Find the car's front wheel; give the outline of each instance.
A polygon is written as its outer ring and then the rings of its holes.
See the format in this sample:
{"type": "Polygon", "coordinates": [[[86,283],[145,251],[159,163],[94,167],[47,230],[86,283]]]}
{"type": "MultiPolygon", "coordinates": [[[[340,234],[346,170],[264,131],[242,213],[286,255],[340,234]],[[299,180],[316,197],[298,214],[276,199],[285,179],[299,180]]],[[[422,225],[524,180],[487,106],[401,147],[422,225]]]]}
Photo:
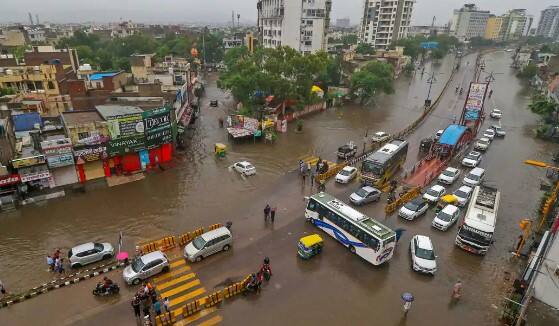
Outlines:
{"type": "Polygon", "coordinates": [[[133,280],[132,283],[134,285],[138,285],[140,283],[140,279],[138,278],[137,278],[133,280]]]}

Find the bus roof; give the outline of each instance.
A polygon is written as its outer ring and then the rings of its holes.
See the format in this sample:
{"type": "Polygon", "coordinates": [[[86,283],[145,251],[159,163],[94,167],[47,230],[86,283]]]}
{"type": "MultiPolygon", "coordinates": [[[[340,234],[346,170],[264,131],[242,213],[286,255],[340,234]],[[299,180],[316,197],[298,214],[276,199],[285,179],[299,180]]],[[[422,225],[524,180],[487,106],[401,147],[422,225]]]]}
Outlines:
{"type": "Polygon", "coordinates": [[[366,161],[372,161],[380,164],[384,164],[387,161],[396,153],[398,149],[403,147],[407,145],[407,141],[403,140],[393,140],[386,144],[378,150],[373,153],[366,158],[366,161]]]}
{"type": "Polygon", "coordinates": [[[499,191],[495,188],[484,186],[476,186],[467,212],[465,218],[465,223],[469,226],[484,232],[493,233],[495,229],[500,196],[499,191]]]}
{"type": "Polygon", "coordinates": [[[385,240],[395,236],[395,232],[391,229],[371,218],[363,214],[327,193],[321,192],[310,197],[324,205],[347,217],[363,228],[376,236],[380,239],[385,240]]]}

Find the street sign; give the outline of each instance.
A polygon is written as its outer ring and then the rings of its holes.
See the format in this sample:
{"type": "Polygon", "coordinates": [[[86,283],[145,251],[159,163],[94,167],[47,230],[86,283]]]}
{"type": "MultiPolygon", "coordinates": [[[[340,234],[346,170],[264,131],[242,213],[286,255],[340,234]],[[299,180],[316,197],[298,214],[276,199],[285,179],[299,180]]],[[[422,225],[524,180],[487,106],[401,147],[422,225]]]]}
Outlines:
{"type": "Polygon", "coordinates": [[[422,48],[427,49],[434,49],[439,47],[439,43],[437,42],[421,42],[420,45],[422,48]]]}

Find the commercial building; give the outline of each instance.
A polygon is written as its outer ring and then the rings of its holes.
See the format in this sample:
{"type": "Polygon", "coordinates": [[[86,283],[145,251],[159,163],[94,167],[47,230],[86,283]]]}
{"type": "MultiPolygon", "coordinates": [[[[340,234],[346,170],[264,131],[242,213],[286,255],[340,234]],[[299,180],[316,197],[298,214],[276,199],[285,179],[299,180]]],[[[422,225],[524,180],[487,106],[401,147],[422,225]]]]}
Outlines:
{"type": "Polygon", "coordinates": [[[418,36],[429,37],[438,35],[443,34],[448,34],[449,32],[449,26],[447,25],[442,26],[424,25],[418,25],[414,26],[410,26],[408,33],[408,37],[413,37],[418,36]]]}
{"type": "Polygon", "coordinates": [[[266,48],[273,48],[279,46],[288,46],[304,54],[313,53],[327,48],[327,40],[326,35],[330,22],[331,0],[259,0],[257,3],[258,17],[259,43],[266,48]]]}
{"type": "Polygon", "coordinates": [[[503,17],[495,16],[490,16],[487,21],[487,24],[486,29],[484,35],[484,39],[496,41],[501,41],[501,31],[503,23],[503,17]]]}
{"type": "Polygon", "coordinates": [[[502,16],[503,19],[503,23],[501,27],[501,40],[506,41],[517,40],[524,36],[526,36],[531,28],[533,21],[533,17],[527,14],[525,9],[514,9],[509,11],[502,16]]]}
{"type": "Polygon", "coordinates": [[[450,29],[450,34],[461,41],[465,41],[475,37],[484,37],[487,24],[491,12],[480,10],[473,4],[466,4],[460,9],[454,10],[453,16],[450,29]]]}
{"type": "Polygon", "coordinates": [[[383,0],[364,0],[364,5],[359,32],[359,42],[369,44],[378,49],[386,49],[394,42],[399,39],[407,37],[410,26],[414,2],[414,0],[395,0],[391,1],[383,0]]]}
{"type": "Polygon", "coordinates": [[[25,35],[23,31],[19,29],[3,29],[5,30],[0,29],[0,46],[7,47],[9,47],[24,46],[26,42],[25,35]]]}
{"type": "Polygon", "coordinates": [[[541,12],[540,18],[536,32],[536,35],[541,36],[547,37],[551,38],[556,41],[559,40],[559,6],[550,6],[541,12]]]}

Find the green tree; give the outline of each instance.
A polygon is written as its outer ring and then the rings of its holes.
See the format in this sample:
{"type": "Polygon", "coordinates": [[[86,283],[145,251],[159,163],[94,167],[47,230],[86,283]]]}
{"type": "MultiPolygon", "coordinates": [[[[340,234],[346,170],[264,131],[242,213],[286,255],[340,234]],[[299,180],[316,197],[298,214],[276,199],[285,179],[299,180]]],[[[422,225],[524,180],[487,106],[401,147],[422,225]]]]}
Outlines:
{"type": "Polygon", "coordinates": [[[207,63],[217,63],[223,60],[224,55],[223,38],[223,33],[207,33],[206,30],[203,33],[203,40],[201,34],[198,40],[198,48],[200,52],[200,58],[205,59],[207,63]]]}
{"type": "Polygon", "coordinates": [[[16,93],[16,91],[12,88],[0,88],[0,97],[7,95],[12,95],[16,93]]]}
{"type": "Polygon", "coordinates": [[[534,113],[540,115],[543,119],[548,121],[557,122],[557,117],[559,110],[558,104],[553,102],[542,96],[538,96],[532,99],[532,103],[529,104],[529,109],[534,113]]]}
{"type": "Polygon", "coordinates": [[[368,63],[360,70],[352,74],[350,82],[350,90],[352,95],[360,99],[360,103],[364,104],[373,98],[377,93],[382,92],[389,94],[394,92],[393,85],[393,79],[394,73],[391,65],[383,62],[374,61],[368,63]]]}
{"type": "Polygon", "coordinates": [[[537,66],[535,64],[531,63],[530,63],[524,67],[517,75],[519,77],[525,79],[530,79],[534,77],[537,74],[538,70],[537,66]]]}
{"type": "Polygon", "coordinates": [[[364,55],[371,55],[375,54],[376,51],[375,50],[370,44],[365,43],[362,43],[358,44],[355,51],[356,51],[356,53],[364,55]]]}
{"type": "Polygon", "coordinates": [[[358,38],[357,34],[348,34],[341,37],[341,42],[345,45],[357,44],[358,42],[358,38]]]}

